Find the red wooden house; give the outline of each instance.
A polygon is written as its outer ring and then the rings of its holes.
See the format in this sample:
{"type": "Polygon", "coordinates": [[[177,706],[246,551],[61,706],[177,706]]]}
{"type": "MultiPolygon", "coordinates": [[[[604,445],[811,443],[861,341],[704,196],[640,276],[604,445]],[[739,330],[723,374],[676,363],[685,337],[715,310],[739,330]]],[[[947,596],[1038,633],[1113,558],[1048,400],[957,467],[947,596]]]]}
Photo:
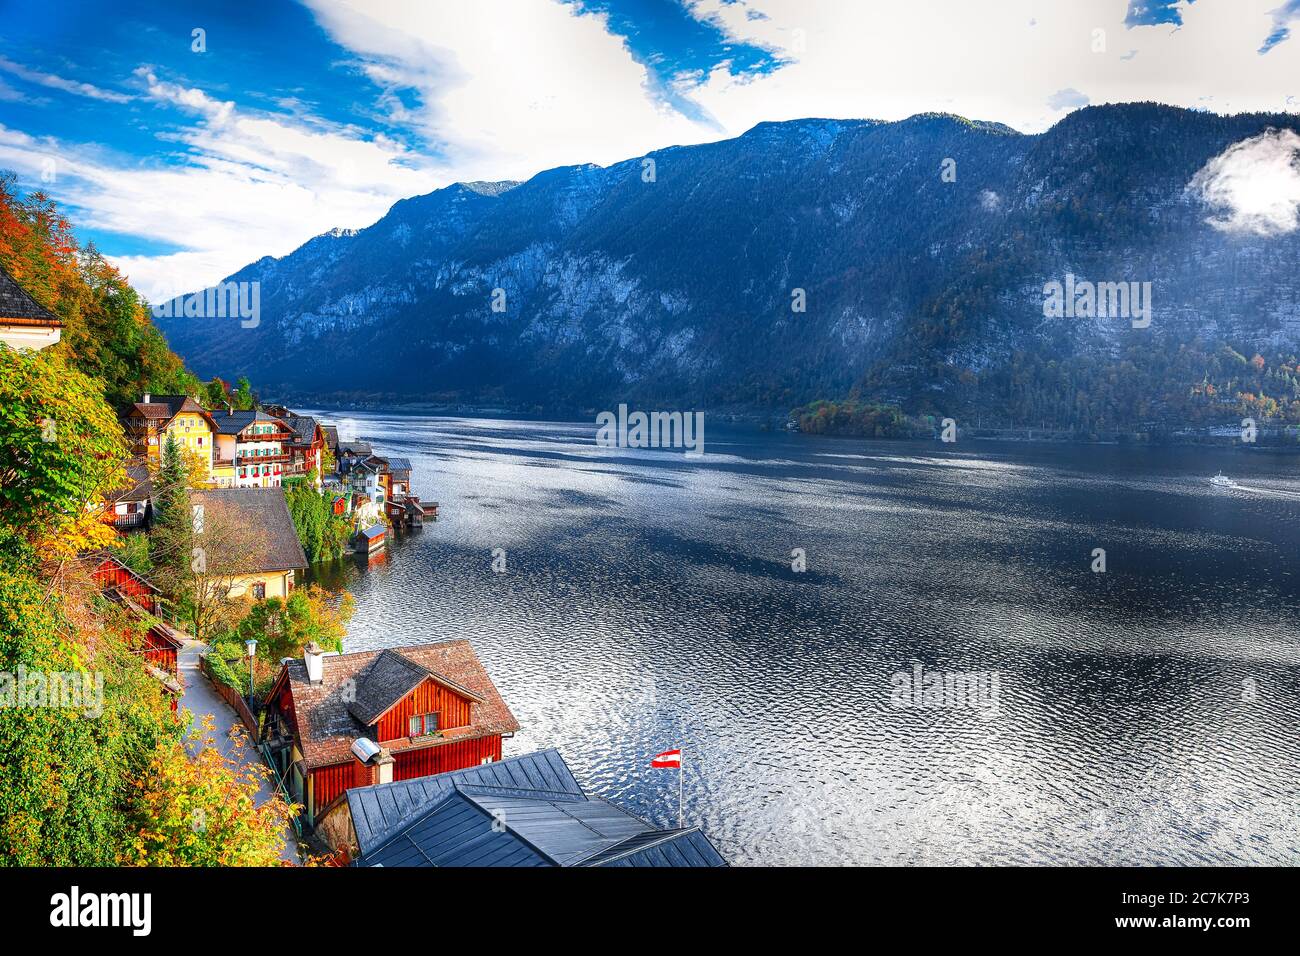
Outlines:
{"type": "Polygon", "coordinates": [[[502,759],[502,737],[513,734],[519,726],[466,640],[348,654],[324,654],[313,644],[306,649],[303,660],[287,660],[268,695],[262,737],[295,802],[305,805],[303,821],[315,827],[340,802],[348,788],[429,775],[502,759]]]}
{"type": "Polygon", "coordinates": [[[156,616],[160,609],[160,592],[158,588],[132,570],[114,556],[101,552],[93,556],[92,578],[108,598],[123,607],[135,617],[147,622],[147,629],[132,649],[164,684],[172,698],[171,703],[173,712],[177,709],[177,698],[183,689],[175,679],[178,672],[178,655],[184,643],[178,632],[156,616]]]}
{"type": "Polygon", "coordinates": [[[158,603],[161,593],[159,589],[147,580],[133,571],[116,557],[105,552],[98,552],[92,556],[93,567],[92,578],[105,593],[117,591],[128,597],[137,605],[152,614],[158,613],[158,603]]]}

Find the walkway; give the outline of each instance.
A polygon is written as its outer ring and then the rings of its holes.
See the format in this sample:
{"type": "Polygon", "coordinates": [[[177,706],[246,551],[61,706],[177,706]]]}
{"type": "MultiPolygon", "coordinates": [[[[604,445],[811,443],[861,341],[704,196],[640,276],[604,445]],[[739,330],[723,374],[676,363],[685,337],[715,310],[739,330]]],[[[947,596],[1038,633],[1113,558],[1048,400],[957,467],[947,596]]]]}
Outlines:
{"type": "MultiPolygon", "coordinates": [[[[243,729],[243,722],[235,712],[215,691],[207,678],[199,668],[199,662],[206,645],[187,636],[178,657],[178,666],[185,685],[181,704],[193,713],[196,724],[205,715],[212,715],[217,748],[227,757],[238,757],[243,764],[254,763],[265,766],[257,751],[249,743],[238,756],[229,732],[236,723],[243,729]]],[[[285,844],[280,856],[287,861],[298,863],[297,840],[292,825],[286,825],[285,844]]],[[[275,795],[273,780],[268,776],[262,781],[257,802],[259,806],[275,795]]]]}

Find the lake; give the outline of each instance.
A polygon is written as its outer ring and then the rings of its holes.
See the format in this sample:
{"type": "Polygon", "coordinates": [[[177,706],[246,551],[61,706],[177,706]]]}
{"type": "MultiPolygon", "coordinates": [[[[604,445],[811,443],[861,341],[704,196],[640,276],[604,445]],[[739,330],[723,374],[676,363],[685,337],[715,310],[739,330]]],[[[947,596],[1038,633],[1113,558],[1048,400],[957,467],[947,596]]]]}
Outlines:
{"type": "Polygon", "coordinates": [[[391,541],[386,559],[369,567],[354,558],[315,570],[315,579],[350,588],[357,599],[346,651],[468,638],[522,725],[506,755],[557,746],[587,789],[661,826],[677,825],[678,774],[648,767],[652,754],[680,745],[685,749],[684,812],[734,864],[1211,864],[1300,862],[1300,816],[1295,812],[1300,761],[1300,458],[1267,450],[872,441],[765,433],[709,423],[704,456],[595,447],[595,425],[324,411],[344,440],[368,438],[377,451],[411,458],[415,493],[440,503],[440,520],[391,541]],[[1221,468],[1241,487],[1216,489],[1206,480],[1221,468]]]}

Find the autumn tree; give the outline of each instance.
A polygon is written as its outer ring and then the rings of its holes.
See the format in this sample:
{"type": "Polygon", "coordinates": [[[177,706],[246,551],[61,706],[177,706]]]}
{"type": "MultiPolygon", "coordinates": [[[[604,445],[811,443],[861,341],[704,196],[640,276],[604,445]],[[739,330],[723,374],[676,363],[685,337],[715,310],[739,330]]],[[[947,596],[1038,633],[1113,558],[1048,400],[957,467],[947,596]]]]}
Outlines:
{"type": "Polygon", "coordinates": [[[132,833],[118,857],[122,866],[280,866],[286,826],[301,808],[288,804],[278,792],[259,802],[261,785],[271,771],[256,760],[245,759],[249,746],[246,734],[236,724],[231,730],[233,748],[230,757],[217,748],[210,715],[182,741],[157,749],[144,771],[132,782],[132,833]]]}
{"type": "Polygon", "coordinates": [[[186,621],[193,636],[200,640],[207,640],[234,627],[248,609],[249,599],[231,595],[241,579],[258,571],[257,557],[266,547],[265,530],[250,526],[233,506],[217,498],[201,499],[197,495],[188,498],[186,507],[177,520],[164,527],[156,525],[152,533],[157,539],[153,546],[155,553],[167,559],[165,564],[155,563],[155,582],[177,602],[178,614],[186,621]]]}
{"type": "Polygon", "coordinates": [[[49,350],[95,380],[98,390],[114,409],[124,409],[144,391],[169,394],[192,394],[199,382],[168,347],[160,331],[153,324],[146,304],[117,269],[92,246],[78,244],[71,225],[53,200],[41,192],[19,195],[14,174],[0,172],[0,264],[36,301],[59,317],[64,323],[60,342],[49,350]]]}
{"type": "Polygon", "coordinates": [[[0,343],[0,524],[12,535],[36,547],[42,557],[65,558],[85,548],[106,545],[115,535],[102,519],[104,495],[127,480],[123,466],[127,453],[122,430],[95,382],[49,351],[18,352],[0,343]]]}

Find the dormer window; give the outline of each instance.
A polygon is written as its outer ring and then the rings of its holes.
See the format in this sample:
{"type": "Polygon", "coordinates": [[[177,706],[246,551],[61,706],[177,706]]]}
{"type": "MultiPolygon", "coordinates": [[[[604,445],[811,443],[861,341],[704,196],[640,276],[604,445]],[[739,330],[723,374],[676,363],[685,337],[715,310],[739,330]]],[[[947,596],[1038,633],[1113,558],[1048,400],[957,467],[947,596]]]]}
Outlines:
{"type": "Polygon", "coordinates": [[[414,738],[435,735],[438,730],[439,714],[437,712],[409,717],[409,737],[414,738]]]}

